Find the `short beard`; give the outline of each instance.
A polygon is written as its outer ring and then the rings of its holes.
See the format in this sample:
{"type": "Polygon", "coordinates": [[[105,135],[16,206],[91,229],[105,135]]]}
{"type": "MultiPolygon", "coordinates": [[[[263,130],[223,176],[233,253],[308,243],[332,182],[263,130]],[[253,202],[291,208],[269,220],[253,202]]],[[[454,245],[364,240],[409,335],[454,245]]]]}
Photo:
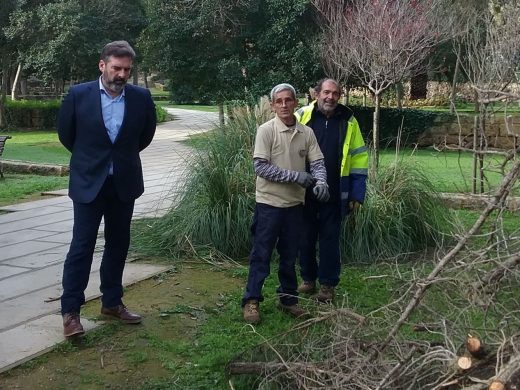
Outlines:
{"type": "Polygon", "coordinates": [[[102,81],[105,88],[116,94],[117,94],[121,93],[127,82],[126,80],[117,80],[121,82],[117,83],[116,84],[116,80],[108,81],[108,77],[107,76],[106,78],[104,73],[102,76],[102,81]]]}
{"type": "Polygon", "coordinates": [[[320,111],[324,114],[328,115],[333,114],[336,108],[337,108],[337,103],[334,108],[330,109],[325,108],[325,105],[319,101],[318,102],[318,107],[319,111],[320,111]]]}
{"type": "Polygon", "coordinates": [[[121,82],[123,83],[110,82],[106,82],[107,86],[107,88],[116,93],[120,93],[122,91],[126,84],[126,81],[121,82]]]}

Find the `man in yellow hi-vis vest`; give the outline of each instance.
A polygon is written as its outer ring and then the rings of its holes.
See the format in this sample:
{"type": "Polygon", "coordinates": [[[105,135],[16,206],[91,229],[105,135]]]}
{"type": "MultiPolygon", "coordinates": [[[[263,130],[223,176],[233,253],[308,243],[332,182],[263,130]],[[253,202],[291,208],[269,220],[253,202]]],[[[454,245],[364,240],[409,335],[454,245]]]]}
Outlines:
{"type": "Polygon", "coordinates": [[[316,292],[316,279],[321,284],[316,298],[322,302],[331,302],[334,297],[334,288],[339,282],[341,264],[340,251],[340,235],[342,218],[350,212],[356,211],[365,199],[368,165],[368,153],[358,123],[351,110],[344,105],[338,104],[341,88],[337,81],[328,78],[320,81],[316,87],[317,100],[298,110],[295,114],[299,122],[312,128],[324,157],[330,197],[327,202],[318,202],[312,191],[307,191],[304,209],[304,233],[301,240],[300,251],[300,265],[303,282],[299,287],[298,292],[310,294],[316,292]],[[319,243],[319,263],[316,257],[316,247],[319,243]]]}

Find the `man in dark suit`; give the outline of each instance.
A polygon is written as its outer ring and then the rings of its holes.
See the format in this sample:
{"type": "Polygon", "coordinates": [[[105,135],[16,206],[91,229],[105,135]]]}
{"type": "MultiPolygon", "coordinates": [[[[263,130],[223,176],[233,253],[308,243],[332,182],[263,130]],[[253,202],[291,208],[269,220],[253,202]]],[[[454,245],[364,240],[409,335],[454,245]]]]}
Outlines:
{"type": "Polygon", "coordinates": [[[69,193],[74,205],[74,222],[72,242],[64,264],[62,284],[61,310],[63,318],[64,336],[68,337],[84,333],[80,320],[80,307],[85,301],[84,291],[87,286],[100,222],[103,216],[105,244],[100,271],[102,302],[101,314],[119,319],[125,323],[138,323],[142,320],[138,314],[132,313],[122,304],[123,293],[122,276],[130,241],[130,225],[135,201],[144,191],[142,168],[139,153],[151,143],[155,132],[156,120],[155,106],[148,90],[139,87],[125,84],[130,76],[135,52],[125,40],[108,43],[103,49],[99,63],[100,79],[71,87],[61,106],[58,123],[58,132],[61,143],[71,152],[69,193]]]}

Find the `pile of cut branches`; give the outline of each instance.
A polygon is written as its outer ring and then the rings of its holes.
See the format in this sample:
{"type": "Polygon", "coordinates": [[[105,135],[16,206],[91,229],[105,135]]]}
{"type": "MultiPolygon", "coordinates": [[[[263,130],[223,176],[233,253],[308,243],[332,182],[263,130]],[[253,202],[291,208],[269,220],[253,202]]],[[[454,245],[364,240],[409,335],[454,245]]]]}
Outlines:
{"type": "Polygon", "coordinates": [[[314,317],[300,323],[285,334],[273,340],[264,341],[246,356],[242,355],[228,365],[229,375],[250,374],[258,375],[262,384],[276,384],[277,388],[297,389],[479,389],[520,389],[520,230],[505,232],[498,221],[507,199],[520,174],[520,161],[516,160],[494,197],[471,228],[459,236],[456,245],[448,250],[438,249],[435,259],[428,263],[422,262],[405,273],[396,265],[394,274],[381,276],[395,279],[394,300],[383,307],[363,315],[350,310],[347,301],[340,309],[328,305],[327,310],[317,306],[314,317]],[[490,224],[490,215],[499,216],[490,224]],[[484,233],[483,225],[493,227],[484,233]]]}

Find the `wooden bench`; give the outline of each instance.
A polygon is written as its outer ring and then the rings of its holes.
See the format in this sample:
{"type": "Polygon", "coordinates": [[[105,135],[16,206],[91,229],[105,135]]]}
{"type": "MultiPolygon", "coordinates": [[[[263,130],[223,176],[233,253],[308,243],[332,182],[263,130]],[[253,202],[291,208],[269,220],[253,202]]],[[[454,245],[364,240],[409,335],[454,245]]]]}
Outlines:
{"type": "MultiPolygon", "coordinates": [[[[0,157],[2,156],[5,146],[5,144],[7,140],[13,138],[10,136],[0,135],[0,157]]],[[[0,162],[0,178],[4,179],[3,172],[3,166],[1,160],[0,162]]]]}

